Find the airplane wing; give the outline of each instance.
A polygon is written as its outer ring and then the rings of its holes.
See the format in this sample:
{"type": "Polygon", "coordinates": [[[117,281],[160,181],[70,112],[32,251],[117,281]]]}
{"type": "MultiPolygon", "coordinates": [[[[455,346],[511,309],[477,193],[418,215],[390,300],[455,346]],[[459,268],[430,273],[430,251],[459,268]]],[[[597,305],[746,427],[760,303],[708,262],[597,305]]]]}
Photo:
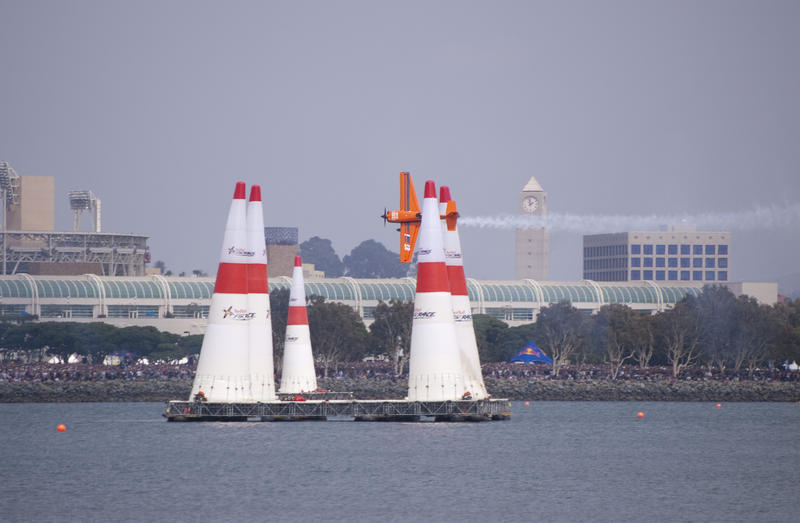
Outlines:
{"type": "MultiPolygon", "coordinates": [[[[407,222],[401,223],[400,230],[400,259],[402,263],[408,263],[412,260],[416,241],[419,231],[420,222],[412,223],[407,222]]],[[[420,210],[411,175],[409,172],[400,172],[400,209],[406,211],[411,211],[418,214],[420,210]]]]}
{"type": "Polygon", "coordinates": [[[416,241],[420,227],[420,222],[412,223],[401,223],[400,232],[400,259],[401,263],[408,263],[412,261],[416,241]]]}

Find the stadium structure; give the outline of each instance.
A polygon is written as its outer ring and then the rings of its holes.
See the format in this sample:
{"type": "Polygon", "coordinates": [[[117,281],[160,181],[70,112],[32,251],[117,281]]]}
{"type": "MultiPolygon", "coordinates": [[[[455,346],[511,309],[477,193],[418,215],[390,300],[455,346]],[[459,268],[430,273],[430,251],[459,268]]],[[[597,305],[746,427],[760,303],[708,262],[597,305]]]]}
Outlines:
{"type": "MultiPolygon", "coordinates": [[[[40,321],[101,321],[121,326],[154,326],[160,330],[184,334],[202,334],[205,329],[215,279],[199,277],[167,277],[156,275],[137,277],[106,277],[89,274],[81,276],[52,276],[18,274],[0,276],[0,316],[12,318],[28,315],[35,316],[40,321]]],[[[547,282],[531,280],[494,281],[466,279],[473,314],[486,314],[513,325],[532,322],[543,307],[565,300],[588,313],[595,312],[607,304],[625,304],[638,311],[653,313],[667,310],[687,295],[700,295],[704,284],[689,282],[598,282],[587,280],[572,282],[547,282]]],[[[367,324],[371,323],[374,310],[380,301],[414,300],[416,283],[414,278],[390,279],[358,279],[345,278],[306,279],[305,290],[308,297],[313,295],[352,306],[367,324]]],[[[777,283],[718,282],[736,294],[752,296],[762,303],[773,304],[777,302],[777,283]]],[[[291,278],[283,276],[269,279],[270,292],[291,288],[291,278]]]]}
{"type": "Polygon", "coordinates": [[[89,273],[101,276],[144,276],[149,258],[147,236],[101,232],[101,201],[90,191],[70,191],[68,195],[73,216],[73,232],[54,232],[54,178],[50,176],[19,176],[8,162],[0,162],[0,190],[2,194],[2,230],[0,234],[0,273],[5,275],[22,273],[42,275],[77,275],[89,273]],[[88,210],[92,217],[92,232],[81,232],[79,228],[81,214],[88,210]]]}

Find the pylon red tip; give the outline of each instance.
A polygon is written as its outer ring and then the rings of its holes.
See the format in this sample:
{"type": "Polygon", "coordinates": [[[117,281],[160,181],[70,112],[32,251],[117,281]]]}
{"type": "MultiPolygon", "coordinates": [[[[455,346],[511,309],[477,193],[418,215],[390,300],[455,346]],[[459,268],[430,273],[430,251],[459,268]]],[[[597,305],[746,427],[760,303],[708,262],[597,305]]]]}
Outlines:
{"type": "Polygon", "coordinates": [[[436,196],[435,182],[430,180],[428,180],[425,184],[424,198],[435,198],[436,196]]]}
{"type": "Polygon", "coordinates": [[[236,183],[236,187],[234,195],[234,199],[245,199],[246,197],[246,184],[243,182],[239,181],[236,183]]]}
{"type": "Polygon", "coordinates": [[[302,265],[301,256],[297,255],[298,256],[295,256],[294,266],[297,267],[302,267],[302,265]]]}
{"type": "Polygon", "coordinates": [[[249,201],[261,201],[261,190],[260,185],[252,185],[251,188],[250,197],[249,201]]]}
{"type": "Polygon", "coordinates": [[[451,200],[450,191],[448,186],[441,186],[440,189],[440,202],[448,202],[451,200]]]}

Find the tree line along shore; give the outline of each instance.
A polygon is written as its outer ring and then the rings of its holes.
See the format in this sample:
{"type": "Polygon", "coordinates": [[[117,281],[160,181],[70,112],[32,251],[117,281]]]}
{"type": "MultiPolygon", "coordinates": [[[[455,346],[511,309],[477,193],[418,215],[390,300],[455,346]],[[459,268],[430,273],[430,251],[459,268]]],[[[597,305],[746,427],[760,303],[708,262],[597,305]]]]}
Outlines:
{"type": "MultiPolygon", "coordinates": [[[[737,297],[724,287],[706,286],[698,297],[689,295],[669,309],[655,314],[643,313],[621,304],[604,305],[595,315],[576,308],[566,301],[543,307],[534,322],[512,327],[490,315],[474,315],[473,320],[481,363],[507,362],[531,340],[553,359],[553,374],[559,375],[562,367],[572,364],[608,364],[615,375],[626,365],[669,366],[676,378],[687,368],[700,366],[753,373],[756,369],[780,366],[785,362],[800,361],[800,298],[773,305],[764,305],[746,296],[737,297]]],[[[18,317],[0,316],[0,361],[73,361],[76,357],[89,363],[103,363],[110,355],[122,353],[131,359],[154,363],[196,359],[202,346],[203,335],[182,336],[148,327],[118,328],[106,323],[52,322],[31,321],[31,316],[18,317]]],[[[311,339],[316,362],[322,367],[323,377],[335,364],[373,359],[393,361],[396,375],[408,364],[414,302],[405,301],[381,303],[371,312],[373,320],[368,329],[352,307],[311,295],[307,306],[311,339]]],[[[280,371],[288,312],[289,291],[284,289],[270,294],[275,369],[280,371]]]]}

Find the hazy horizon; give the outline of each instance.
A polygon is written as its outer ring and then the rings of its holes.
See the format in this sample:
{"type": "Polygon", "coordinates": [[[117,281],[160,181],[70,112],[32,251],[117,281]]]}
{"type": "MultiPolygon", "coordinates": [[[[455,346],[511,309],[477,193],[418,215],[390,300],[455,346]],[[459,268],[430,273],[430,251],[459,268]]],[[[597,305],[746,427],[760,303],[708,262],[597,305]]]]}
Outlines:
{"type": "Polygon", "coordinates": [[[800,273],[800,102],[800,3],[739,1],[477,2],[232,2],[0,1],[0,63],[6,80],[0,85],[0,161],[8,161],[20,175],[55,176],[57,230],[72,230],[67,191],[90,188],[103,202],[103,231],[148,235],[152,261],[162,260],[176,273],[198,269],[214,275],[228,205],[236,180],[262,185],[266,226],[298,226],[301,242],[315,235],[330,239],[341,258],[365,239],[376,239],[397,253],[398,234],[378,216],[398,205],[398,172],[410,170],[419,189],[427,178],[450,186],[463,218],[460,228],[467,276],[479,279],[514,279],[514,218],[518,194],[533,175],[547,192],[552,229],[550,280],[582,279],[581,235],[617,227],[681,219],[726,227],[731,231],[730,281],[771,281],[800,273]]]}

